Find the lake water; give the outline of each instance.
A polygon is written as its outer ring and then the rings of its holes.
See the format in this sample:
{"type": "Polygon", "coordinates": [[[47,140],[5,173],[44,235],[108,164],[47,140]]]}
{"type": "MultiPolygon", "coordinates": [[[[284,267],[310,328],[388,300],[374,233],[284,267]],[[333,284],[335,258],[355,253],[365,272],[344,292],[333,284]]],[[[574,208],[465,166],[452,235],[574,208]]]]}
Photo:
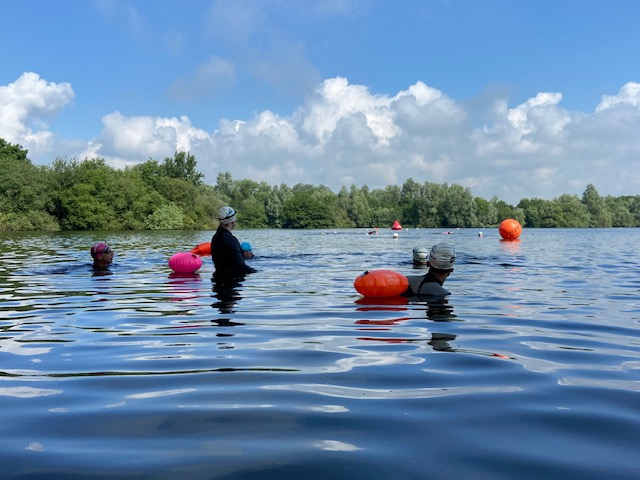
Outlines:
{"type": "Polygon", "coordinates": [[[375,236],[356,229],[329,231],[237,230],[235,236],[252,244],[257,257],[249,263],[260,271],[232,289],[217,289],[211,282],[212,265],[209,257],[196,277],[171,278],[167,258],[210,239],[212,232],[0,233],[0,409],[0,477],[4,479],[379,479],[639,479],[640,471],[640,229],[525,229],[519,242],[501,242],[497,230],[459,230],[444,236],[441,230],[404,230],[396,240],[388,229],[375,236]],[[445,305],[386,301],[364,302],[353,287],[354,278],[366,270],[385,268],[412,275],[411,249],[446,241],[458,251],[455,271],[444,286],[453,292],[445,305]],[[117,252],[110,276],[91,276],[88,247],[98,240],[107,240],[117,252]]]}

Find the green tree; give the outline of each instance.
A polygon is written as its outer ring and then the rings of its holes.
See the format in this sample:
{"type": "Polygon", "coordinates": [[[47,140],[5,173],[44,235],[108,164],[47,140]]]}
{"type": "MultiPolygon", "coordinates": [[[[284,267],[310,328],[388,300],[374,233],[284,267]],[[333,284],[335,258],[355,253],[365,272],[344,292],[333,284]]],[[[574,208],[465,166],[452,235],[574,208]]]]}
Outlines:
{"type": "Polygon", "coordinates": [[[640,227],[640,196],[635,196],[630,199],[629,210],[634,219],[635,224],[633,225],[636,227],[640,227]]]}
{"type": "Polygon", "coordinates": [[[178,230],[183,229],[185,216],[179,206],[171,203],[158,207],[147,219],[147,227],[152,230],[178,230]]]}
{"type": "Polygon", "coordinates": [[[474,197],[476,217],[478,222],[477,226],[482,227],[497,225],[498,223],[497,214],[497,210],[495,205],[483,198],[479,197],[474,197]]]}
{"type": "Polygon", "coordinates": [[[34,230],[39,225],[48,229],[58,229],[57,224],[49,214],[53,209],[53,202],[47,186],[47,168],[34,166],[27,156],[27,150],[22,149],[19,145],[13,145],[0,138],[0,212],[7,214],[16,214],[4,216],[0,229],[9,230],[34,230]]]}
{"type": "Polygon", "coordinates": [[[59,231],[60,227],[56,219],[46,212],[32,211],[25,212],[16,212],[4,213],[0,212],[0,231],[59,231]]]}
{"type": "Polygon", "coordinates": [[[162,166],[161,167],[156,160],[150,159],[142,163],[129,167],[126,169],[140,176],[141,179],[149,186],[155,189],[156,188],[158,179],[163,178],[165,172],[162,166]]]}
{"type": "Polygon", "coordinates": [[[445,199],[443,216],[444,221],[443,227],[471,227],[477,225],[477,220],[475,214],[475,204],[469,189],[458,185],[451,185],[448,189],[445,199]]]}
{"type": "Polygon", "coordinates": [[[422,197],[422,186],[411,178],[408,178],[403,184],[401,191],[401,200],[400,204],[402,211],[402,222],[408,226],[417,226],[420,224],[421,214],[421,209],[420,209],[422,197]]]}
{"type": "Polygon", "coordinates": [[[446,208],[447,190],[448,188],[446,184],[438,184],[430,182],[425,182],[422,191],[422,195],[419,206],[420,218],[419,222],[417,226],[423,228],[441,228],[444,224],[444,219],[446,208]]]}
{"type": "Polygon", "coordinates": [[[536,198],[532,199],[522,199],[517,206],[524,211],[525,217],[524,226],[531,228],[563,227],[565,223],[563,212],[558,203],[544,199],[536,198]]]}
{"type": "Polygon", "coordinates": [[[518,207],[514,207],[504,201],[499,200],[497,196],[493,196],[490,202],[495,206],[497,213],[498,219],[498,223],[502,222],[504,219],[511,218],[516,220],[522,225],[526,225],[525,217],[525,213],[523,209],[518,207]]]}
{"type": "Polygon", "coordinates": [[[398,219],[402,220],[401,195],[401,190],[399,186],[395,185],[391,185],[381,189],[375,189],[370,192],[369,201],[371,208],[371,226],[376,227],[381,227],[385,228],[391,226],[394,220],[398,219]]]}
{"type": "Polygon", "coordinates": [[[631,206],[634,198],[630,196],[616,197],[607,196],[604,200],[608,211],[611,213],[612,225],[614,227],[633,227],[637,226],[633,215],[631,212],[631,206]]]}
{"type": "Polygon", "coordinates": [[[197,186],[202,184],[203,174],[197,171],[197,162],[194,156],[183,151],[179,152],[176,151],[173,158],[167,157],[163,162],[162,167],[164,171],[164,175],[170,178],[185,180],[197,186]]]}
{"type": "Polygon", "coordinates": [[[203,185],[198,188],[197,195],[192,201],[190,208],[196,223],[189,228],[202,229],[211,229],[217,227],[217,211],[225,203],[218,197],[213,186],[207,185],[203,185]]]}
{"type": "Polygon", "coordinates": [[[351,185],[349,193],[346,202],[338,202],[341,211],[345,213],[348,226],[363,227],[368,227],[372,226],[372,215],[371,208],[368,197],[368,186],[363,186],[360,190],[355,185],[351,185]]]}
{"type": "Polygon", "coordinates": [[[28,151],[21,146],[17,144],[12,144],[8,142],[4,139],[0,137],[0,157],[1,159],[19,163],[31,163],[28,157],[28,151]]]}
{"type": "Polygon", "coordinates": [[[373,191],[371,196],[376,200],[375,205],[376,207],[381,206],[391,207],[392,206],[400,206],[402,198],[401,188],[396,185],[390,185],[382,189],[377,189],[373,191]]]}
{"type": "Polygon", "coordinates": [[[293,196],[284,203],[282,211],[283,215],[283,227],[288,228],[333,228],[335,225],[335,220],[334,213],[329,205],[311,191],[307,189],[299,189],[296,191],[295,186],[293,196]]]}
{"type": "Polygon", "coordinates": [[[561,209],[564,222],[561,226],[567,228],[585,228],[589,226],[590,216],[585,205],[580,200],[576,195],[563,194],[554,201],[559,207],[561,209]]]}
{"type": "Polygon", "coordinates": [[[229,200],[236,198],[235,183],[232,178],[231,174],[228,171],[223,173],[219,173],[217,177],[217,181],[215,187],[216,192],[225,203],[233,203],[229,200]]]}
{"type": "Polygon", "coordinates": [[[107,229],[114,219],[114,214],[109,205],[102,201],[98,196],[96,187],[93,184],[84,182],[75,184],[61,192],[59,199],[60,203],[60,209],[65,213],[62,217],[61,224],[62,228],[66,230],[102,230],[107,229]]]}
{"type": "Polygon", "coordinates": [[[115,170],[105,164],[104,159],[96,158],[81,162],[76,159],[65,159],[57,158],[50,169],[49,184],[53,197],[53,212],[58,219],[62,228],[66,230],[100,230],[112,227],[116,218],[115,212],[107,199],[109,191],[117,189],[111,185],[115,175],[115,170]]]}
{"type": "Polygon", "coordinates": [[[584,192],[582,198],[582,202],[586,207],[591,217],[589,227],[607,228],[612,226],[612,222],[611,213],[607,208],[603,198],[599,194],[595,186],[589,183],[584,192]]]}
{"type": "Polygon", "coordinates": [[[284,221],[283,214],[283,206],[293,195],[291,188],[284,184],[279,185],[281,186],[274,186],[271,191],[271,194],[266,202],[265,208],[265,212],[267,219],[268,226],[275,228],[279,228],[283,226],[284,221]]]}
{"type": "Polygon", "coordinates": [[[268,222],[264,202],[260,201],[256,196],[252,196],[236,204],[240,217],[240,226],[247,228],[264,228],[268,226],[268,222]]]}
{"type": "Polygon", "coordinates": [[[113,229],[140,230],[147,229],[147,217],[153,213],[158,207],[166,203],[165,199],[145,181],[139,169],[128,168],[123,171],[117,171],[111,189],[105,195],[106,200],[114,210],[116,217],[113,229]]]}

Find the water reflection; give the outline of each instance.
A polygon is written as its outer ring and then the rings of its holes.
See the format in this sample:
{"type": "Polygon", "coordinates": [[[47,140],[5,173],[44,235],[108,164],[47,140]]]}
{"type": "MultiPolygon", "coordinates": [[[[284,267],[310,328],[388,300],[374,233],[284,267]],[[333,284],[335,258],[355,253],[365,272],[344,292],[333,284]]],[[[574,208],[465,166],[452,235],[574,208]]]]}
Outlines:
{"type": "Polygon", "coordinates": [[[457,321],[458,317],[454,314],[453,307],[446,298],[441,299],[430,299],[425,302],[426,308],[426,316],[429,320],[437,322],[448,322],[457,321]]]}
{"type": "MultiPolygon", "coordinates": [[[[218,309],[222,315],[233,315],[236,311],[237,304],[242,298],[240,288],[245,277],[227,277],[217,276],[212,274],[212,290],[217,301],[212,303],[212,307],[218,309]]],[[[230,318],[218,318],[211,321],[220,326],[232,326],[243,325],[243,323],[236,322],[230,318]]]]}
{"type": "Polygon", "coordinates": [[[179,280],[175,282],[171,282],[172,284],[187,283],[188,283],[188,280],[200,280],[200,276],[199,273],[183,273],[171,272],[168,277],[173,280],[179,280]],[[187,280],[185,281],[179,281],[181,280],[187,280]]]}
{"type": "Polygon", "coordinates": [[[104,270],[92,269],[92,276],[96,277],[99,276],[106,276],[111,275],[114,273],[110,270],[104,270]]]}
{"type": "MultiPolygon", "coordinates": [[[[423,307],[426,312],[426,318],[435,322],[450,322],[455,321],[457,317],[453,312],[453,307],[446,298],[425,298],[421,301],[413,301],[409,304],[406,297],[383,297],[369,298],[365,297],[357,300],[355,304],[362,305],[356,310],[376,314],[383,312],[404,312],[405,316],[379,319],[374,318],[360,319],[354,323],[359,326],[364,326],[362,330],[381,332],[399,328],[401,333],[403,331],[400,327],[406,322],[418,320],[412,313],[420,312],[423,307]]],[[[453,351],[448,342],[455,339],[456,335],[444,333],[435,333],[427,334],[427,329],[420,327],[410,336],[392,337],[378,335],[374,337],[358,337],[358,340],[381,342],[388,344],[406,344],[427,342],[435,351],[453,351]]]]}
{"type": "Polygon", "coordinates": [[[190,301],[195,306],[199,297],[199,283],[201,279],[199,273],[179,273],[173,272],[168,275],[170,291],[172,295],[171,301],[188,302],[190,301]]]}
{"type": "Polygon", "coordinates": [[[433,332],[431,338],[431,339],[428,343],[435,351],[444,352],[460,352],[464,353],[475,354],[504,359],[513,359],[513,358],[505,355],[493,352],[466,348],[455,348],[449,343],[457,339],[457,335],[445,333],[433,332]]]}
{"type": "Polygon", "coordinates": [[[408,297],[398,296],[393,296],[391,297],[362,297],[356,300],[355,303],[362,306],[358,311],[366,311],[380,309],[400,311],[408,309],[406,308],[390,308],[388,307],[407,305],[409,301],[408,297]]]}
{"type": "MultiPolygon", "coordinates": [[[[454,348],[450,343],[457,339],[459,335],[442,332],[431,332],[427,333],[427,329],[421,328],[415,330],[413,335],[408,337],[394,336],[357,337],[359,341],[380,342],[387,344],[409,344],[418,345],[426,342],[435,352],[460,352],[507,359],[511,359],[511,357],[489,351],[460,348],[454,348]]],[[[374,313],[388,311],[392,312],[405,311],[407,316],[381,319],[361,319],[356,321],[355,325],[364,326],[363,330],[374,332],[389,332],[396,328],[403,332],[401,327],[405,322],[409,323],[418,319],[411,313],[420,311],[420,308],[411,308],[395,306],[400,302],[394,301],[394,297],[364,298],[357,300],[355,304],[364,305],[356,310],[374,313]]],[[[426,313],[426,319],[435,322],[449,322],[460,321],[453,311],[453,307],[446,298],[430,298],[421,302],[412,301],[410,306],[424,306],[426,313]]]]}
{"type": "Polygon", "coordinates": [[[455,340],[457,337],[457,335],[433,332],[431,338],[428,343],[435,351],[451,352],[456,350],[452,348],[449,342],[455,340]]]}
{"type": "MultiPolygon", "coordinates": [[[[414,306],[424,306],[426,311],[426,317],[430,320],[438,322],[442,322],[459,321],[458,317],[454,314],[453,307],[449,302],[447,298],[423,297],[414,297],[410,298],[399,296],[391,297],[363,297],[356,300],[355,303],[361,306],[356,310],[365,312],[370,311],[407,311],[409,305],[414,306]]],[[[408,317],[398,319],[378,321],[365,320],[361,320],[355,323],[373,322],[371,324],[385,324],[396,323],[408,319],[408,317]]]]}

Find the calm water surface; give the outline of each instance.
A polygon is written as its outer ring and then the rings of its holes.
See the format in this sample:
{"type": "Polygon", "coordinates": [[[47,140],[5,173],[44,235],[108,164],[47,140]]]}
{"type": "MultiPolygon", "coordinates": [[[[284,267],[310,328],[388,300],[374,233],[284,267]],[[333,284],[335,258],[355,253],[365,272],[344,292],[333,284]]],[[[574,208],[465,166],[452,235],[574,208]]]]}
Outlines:
{"type": "Polygon", "coordinates": [[[208,258],[197,276],[174,279],[166,264],[170,255],[209,240],[212,232],[0,234],[0,433],[0,476],[4,479],[371,479],[640,479],[640,229],[525,230],[519,242],[501,242],[496,231],[459,230],[450,235],[427,229],[402,231],[396,240],[388,229],[369,236],[362,230],[315,231],[239,230],[234,235],[252,243],[257,256],[250,264],[260,271],[233,288],[219,288],[211,282],[212,264],[208,258]],[[442,241],[453,243],[459,253],[456,268],[446,285],[453,293],[446,304],[363,302],[353,287],[354,278],[366,269],[387,268],[414,275],[410,250],[442,241]],[[117,252],[111,276],[91,276],[88,249],[97,240],[108,240],[117,252]]]}

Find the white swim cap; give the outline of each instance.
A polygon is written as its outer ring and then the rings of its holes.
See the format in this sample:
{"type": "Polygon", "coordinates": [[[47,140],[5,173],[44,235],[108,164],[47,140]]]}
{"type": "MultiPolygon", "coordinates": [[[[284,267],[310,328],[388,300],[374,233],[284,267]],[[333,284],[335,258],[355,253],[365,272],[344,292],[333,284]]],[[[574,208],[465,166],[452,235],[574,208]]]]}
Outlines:
{"type": "Polygon", "coordinates": [[[417,247],[413,249],[413,260],[415,263],[426,264],[426,263],[428,259],[428,252],[427,248],[423,247],[417,247]]]}
{"type": "Polygon", "coordinates": [[[225,207],[220,208],[218,212],[218,217],[220,224],[224,225],[233,222],[235,222],[236,218],[236,211],[232,207],[228,206],[223,206],[225,207]]]}
{"type": "Polygon", "coordinates": [[[453,265],[456,258],[456,253],[452,245],[441,243],[432,247],[429,253],[428,261],[432,267],[443,270],[450,270],[454,268],[453,265]]]}

